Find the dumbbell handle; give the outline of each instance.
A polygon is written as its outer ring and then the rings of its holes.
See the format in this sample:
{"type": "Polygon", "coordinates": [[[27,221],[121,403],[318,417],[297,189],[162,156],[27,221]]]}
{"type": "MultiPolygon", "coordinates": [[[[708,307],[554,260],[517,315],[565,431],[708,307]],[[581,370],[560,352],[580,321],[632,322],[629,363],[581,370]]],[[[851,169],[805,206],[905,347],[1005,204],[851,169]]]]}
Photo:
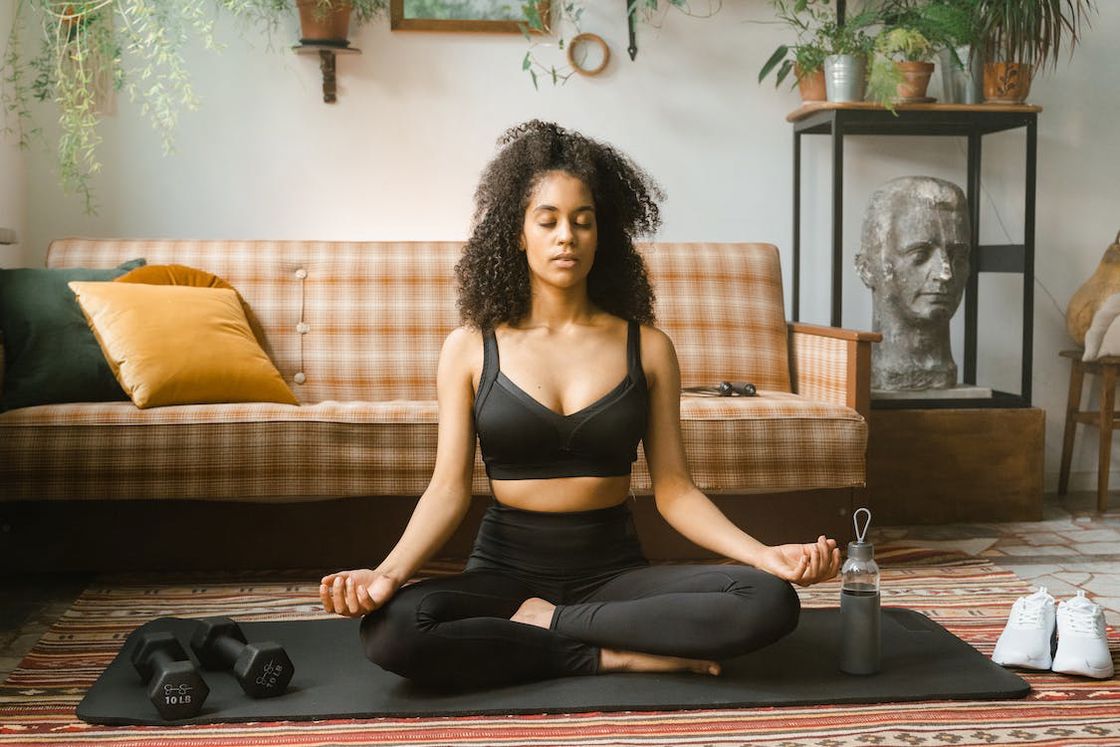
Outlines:
{"type": "Polygon", "coordinates": [[[172,658],[165,650],[158,650],[153,652],[150,659],[153,665],[150,669],[149,679],[161,671],[166,669],[172,664],[179,660],[172,658]]]}
{"type": "Polygon", "coordinates": [[[222,660],[231,666],[237,659],[247,645],[230,636],[223,636],[214,641],[214,646],[222,660]]]}

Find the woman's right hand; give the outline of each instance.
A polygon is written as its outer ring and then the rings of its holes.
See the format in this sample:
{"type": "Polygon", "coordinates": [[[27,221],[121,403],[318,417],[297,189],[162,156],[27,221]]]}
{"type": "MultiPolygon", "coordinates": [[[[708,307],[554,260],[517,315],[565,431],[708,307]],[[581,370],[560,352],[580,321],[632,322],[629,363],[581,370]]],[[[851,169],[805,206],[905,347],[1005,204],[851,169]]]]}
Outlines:
{"type": "Polygon", "coordinates": [[[347,617],[360,617],[370,613],[382,606],[389,600],[401,585],[396,579],[374,570],[366,569],[339,571],[322,578],[320,588],[320,597],[326,612],[338,614],[347,617]]]}

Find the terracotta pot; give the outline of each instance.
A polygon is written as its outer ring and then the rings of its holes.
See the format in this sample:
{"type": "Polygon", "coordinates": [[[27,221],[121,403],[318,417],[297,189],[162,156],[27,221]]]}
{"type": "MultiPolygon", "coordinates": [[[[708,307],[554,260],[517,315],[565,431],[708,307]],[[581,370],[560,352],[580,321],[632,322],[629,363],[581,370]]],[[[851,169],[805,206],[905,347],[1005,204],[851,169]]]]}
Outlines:
{"type": "Polygon", "coordinates": [[[301,41],[312,42],[340,43],[345,44],[348,38],[349,24],[352,7],[349,2],[344,2],[325,10],[321,9],[315,0],[297,0],[301,26],[301,41]]]}
{"type": "Polygon", "coordinates": [[[903,81],[897,85],[897,92],[900,102],[926,101],[926,95],[929,83],[934,70],[934,64],[930,62],[908,62],[895,62],[896,66],[903,76],[903,81]]]}
{"type": "Polygon", "coordinates": [[[795,66],[795,74],[797,78],[800,95],[803,102],[816,101],[825,101],[827,97],[824,72],[823,68],[819,68],[812,72],[803,75],[799,67],[795,66]]]}
{"type": "Polygon", "coordinates": [[[1031,81],[1032,68],[1030,64],[1020,63],[987,62],[984,67],[984,94],[986,103],[1011,104],[1022,104],[1029,94],[1031,81]]]}

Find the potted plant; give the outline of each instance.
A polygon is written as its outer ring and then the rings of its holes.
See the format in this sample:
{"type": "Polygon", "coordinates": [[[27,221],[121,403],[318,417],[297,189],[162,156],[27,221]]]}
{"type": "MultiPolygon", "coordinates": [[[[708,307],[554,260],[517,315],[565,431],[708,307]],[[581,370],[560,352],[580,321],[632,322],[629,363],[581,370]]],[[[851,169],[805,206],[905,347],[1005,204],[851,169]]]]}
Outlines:
{"type": "Polygon", "coordinates": [[[949,103],[965,103],[974,104],[982,102],[983,55],[979,43],[982,39],[979,6],[983,0],[887,0],[883,8],[884,22],[889,25],[910,28],[920,31],[937,50],[942,76],[942,101],[949,103]]]}
{"type": "MultiPolygon", "coordinates": [[[[387,8],[387,0],[296,0],[301,26],[301,43],[330,44],[344,46],[348,45],[349,27],[352,14],[357,25],[362,25],[383,14],[387,8]]],[[[271,2],[275,5],[285,4],[278,2],[271,2]]],[[[271,0],[262,0],[268,4],[271,0]]]]}
{"type": "Polygon", "coordinates": [[[992,103],[1015,104],[1022,103],[1028,95],[1033,74],[1049,65],[1055,66],[1064,41],[1072,53],[1080,38],[1082,25],[1096,8],[1092,0],[979,0],[978,11],[986,62],[984,68],[984,86],[985,100],[992,103]]]}
{"type": "Polygon", "coordinates": [[[932,100],[926,97],[927,88],[934,69],[931,60],[935,52],[934,46],[918,29],[902,27],[887,27],[875,39],[874,53],[868,79],[868,97],[893,111],[895,103],[912,103],[932,100]]]}
{"type": "Polygon", "coordinates": [[[824,77],[824,59],[827,54],[824,41],[820,36],[820,29],[825,17],[821,8],[814,0],[770,0],[779,19],[794,30],[797,36],[797,44],[780,44],[763,65],[757,78],[760,84],[772,71],[775,75],[775,87],[780,86],[792,72],[803,101],[824,101],[827,96],[824,77]]]}
{"type": "Polygon", "coordinates": [[[821,23],[820,34],[826,53],[824,71],[828,102],[862,101],[865,95],[867,58],[872,49],[873,41],[866,30],[878,20],[877,10],[869,7],[839,24],[834,16],[821,23]]]}

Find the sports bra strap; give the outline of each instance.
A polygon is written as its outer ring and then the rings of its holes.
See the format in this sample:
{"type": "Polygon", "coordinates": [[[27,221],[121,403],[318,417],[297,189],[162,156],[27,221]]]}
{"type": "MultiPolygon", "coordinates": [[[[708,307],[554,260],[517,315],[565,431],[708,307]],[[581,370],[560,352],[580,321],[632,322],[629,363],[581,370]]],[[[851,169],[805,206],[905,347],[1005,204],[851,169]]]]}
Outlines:
{"type": "Polygon", "coordinates": [[[484,353],[483,366],[481,371],[475,407],[479,407],[485,398],[497,377],[499,367],[498,349],[495,334],[493,328],[483,329],[484,353]]]}
{"type": "Polygon", "coordinates": [[[630,374],[643,373],[640,352],[640,328],[638,322],[631,320],[628,325],[627,356],[628,369],[630,374]]]}

